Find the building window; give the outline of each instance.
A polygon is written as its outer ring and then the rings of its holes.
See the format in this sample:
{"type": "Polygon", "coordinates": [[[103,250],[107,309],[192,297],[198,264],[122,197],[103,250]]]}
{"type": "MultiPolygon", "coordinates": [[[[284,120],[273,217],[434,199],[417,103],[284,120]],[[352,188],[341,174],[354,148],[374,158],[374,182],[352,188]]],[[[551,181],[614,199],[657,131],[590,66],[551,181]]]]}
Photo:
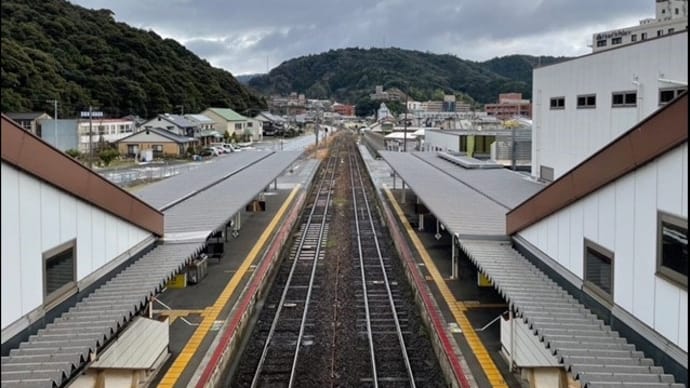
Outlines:
{"type": "Polygon", "coordinates": [[[607,40],[603,39],[605,40],[597,40],[596,44],[598,48],[599,47],[605,47],[607,44],[607,40]]]}
{"type": "Polygon", "coordinates": [[[552,182],[554,179],[554,168],[542,165],[540,167],[540,179],[546,182],[552,182]]]}
{"type": "Polygon", "coordinates": [[[637,100],[637,95],[636,91],[626,91],[622,92],[614,92],[612,95],[612,107],[635,107],[637,100]]]}
{"type": "Polygon", "coordinates": [[[602,297],[606,300],[612,302],[613,300],[613,270],[614,254],[605,248],[589,240],[585,239],[584,248],[584,281],[585,287],[602,297]]]}
{"type": "Polygon", "coordinates": [[[647,34],[648,33],[644,32],[642,33],[641,34],[641,40],[646,40],[647,38],[647,34]]]}
{"type": "Polygon", "coordinates": [[[664,105],[668,103],[687,90],[686,86],[681,88],[669,88],[659,89],[659,105],[664,105]]]}
{"type": "Polygon", "coordinates": [[[657,37],[658,37],[662,36],[663,30],[657,30],[657,37]]]}
{"type": "Polygon", "coordinates": [[[596,95],[591,94],[593,95],[579,95],[577,98],[577,107],[578,109],[583,108],[595,108],[596,106],[596,95]]]}
{"type": "Polygon", "coordinates": [[[668,34],[672,34],[674,32],[674,28],[669,28],[668,30],[668,34]]]}
{"type": "Polygon", "coordinates": [[[664,212],[659,212],[658,217],[657,240],[657,275],[664,277],[687,288],[688,280],[688,254],[687,231],[687,220],[664,212]]]}
{"type": "Polygon", "coordinates": [[[565,107],[565,97],[555,97],[550,99],[550,109],[564,109],[565,107]]]}
{"type": "Polygon", "coordinates": [[[154,144],[153,146],[152,144],[153,157],[154,157],[158,158],[163,157],[163,145],[159,144],[154,144]]]}
{"type": "Polygon", "coordinates": [[[616,38],[612,38],[611,42],[613,46],[614,45],[621,44],[622,42],[622,37],[614,37],[616,38]]]}
{"type": "Polygon", "coordinates": [[[62,296],[76,289],[76,240],[72,240],[45,252],[43,258],[44,303],[48,304],[57,300],[62,296]]]}
{"type": "Polygon", "coordinates": [[[241,130],[242,128],[242,124],[240,123],[235,123],[235,130],[241,130]]]}
{"type": "Polygon", "coordinates": [[[631,42],[636,42],[637,40],[637,34],[632,34],[631,37],[631,42]]]}
{"type": "Polygon", "coordinates": [[[675,8],[675,14],[678,15],[679,13],[679,8],[675,8]]]}

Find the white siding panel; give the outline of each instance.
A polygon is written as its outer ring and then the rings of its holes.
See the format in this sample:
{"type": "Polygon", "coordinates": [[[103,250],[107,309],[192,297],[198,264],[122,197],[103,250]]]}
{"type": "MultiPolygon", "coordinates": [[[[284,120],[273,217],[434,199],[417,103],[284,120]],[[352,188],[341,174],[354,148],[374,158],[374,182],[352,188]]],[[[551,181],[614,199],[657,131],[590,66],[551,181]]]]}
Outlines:
{"type": "Polygon", "coordinates": [[[598,205],[598,239],[596,242],[600,245],[612,251],[617,255],[615,251],[615,235],[616,233],[615,216],[616,194],[615,185],[608,185],[602,189],[597,193],[598,205]]]}
{"type": "Polygon", "coordinates": [[[539,222],[538,234],[538,246],[541,251],[548,253],[548,228],[547,230],[548,224],[548,217],[539,222]]]}
{"type": "Polygon", "coordinates": [[[649,326],[653,327],[654,311],[654,276],[656,264],[655,260],[656,250],[656,169],[653,164],[638,170],[635,175],[635,228],[633,240],[634,250],[634,283],[633,314],[649,326]]]}
{"type": "Polygon", "coordinates": [[[111,258],[106,259],[105,234],[105,226],[106,218],[104,213],[98,209],[93,208],[92,213],[92,267],[88,269],[89,274],[102,266],[111,258]]]}
{"type": "Polygon", "coordinates": [[[41,245],[43,251],[53,248],[61,244],[59,227],[60,223],[60,214],[59,199],[60,193],[52,187],[42,182],[40,195],[41,221],[40,225],[41,229],[41,245]]]}
{"type": "Polygon", "coordinates": [[[117,256],[120,253],[117,249],[117,225],[118,219],[112,217],[106,216],[104,226],[104,242],[105,250],[103,258],[104,259],[103,264],[107,263],[108,261],[117,256]]]}
{"type": "Polygon", "coordinates": [[[570,244],[570,211],[567,210],[562,212],[557,213],[558,225],[558,247],[557,256],[565,268],[570,268],[570,251],[571,253],[570,244]]]}
{"type": "Polygon", "coordinates": [[[688,350],[688,296],[687,291],[681,291],[679,301],[679,313],[678,336],[678,344],[686,353],[688,350]]]}
{"type": "Polygon", "coordinates": [[[130,248],[129,241],[128,225],[124,221],[117,219],[116,231],[117,247],[117,252],[124,252],[130,248]]]}
{"type": "Polygon", "coordinates": [[[584,237],[592,241],[598,241],[598,201],[596,195],[590,195],[582,200],[583,212],[583,231],[584,237]]]}
{"type": "Polygon", "coordinates": [[[682,206],[681,215],[686,218],[688,217],[688,145],[686,142],[682,147],[682,183],[682,206]]]}
{"type": "Polygon", "coordinates": [[[683,167],[682,152],[680,149],[669,153],[662,157],[656,162],[657,176],[657,205],[658,209],[676,215],[680,215],[682,211],[682,202],[687,199],[682,197],[683,190],[682,185],[683,167]]]}
{"type": "Polygon", "coordinates": [[[654,315],[654,329],[668,339],[677,344],[678,340],[679,311],[678,307],[680,300],[680,290],[674,285],[663,279],[656,277],[656,291],[655,295],[656,301],[654,315]]]}
{"type": "Polygon", "coordinates": [[[557,214],[553,214],[548,217],[546,221],[547,235],[547,254],[551,257],[558,257],[558,221],[557,214]]]}
{"type": "Polygon", "coordinates": [[[632,237],[634,233],[635,205],[634,191],[635,183],[634,176],[630,175],[619,180],[615,185],[615,235],[614,292],[615,303],[629,312],[633,312],[633,301],[635,285],[634,280],[634,247],[632,243],[632,237]]]}
{"type": "Polygon", "coordinates": [[[22,315],[22,300],[20,276],[21,266],[20,232],[19,185],[19,171],[3,163],[0,171],[2,188],[1,193],[1,220],[2,224],[0,249],[2,258],[1,262],[2,280],[0,284],[2,295],[1,312],[2,318],[1,323],[3,329],[22,315]]]}
{"type": "Polygon", "coordinates": [[[43,303],[43,279],[41,237],[41,228],[36,226],[41,223],[41,213],[40,199],[41,183],[29,176],[21,174],[19,178],[19,196],[20,232],[19,238],[21,249],[21,271],[20,276],[22,300],[22,313],[26,314],[43,303]]]}
{"type": "Polygon", "coordinates": [[[64,194],[59,197],[60,207],[60,241],[67,241],[76,238],[77,234],[77,222],[78,218],[77,209],[77,199],[70,195],[64,194]]]}
{"type": "Polygon", "coordinates": [[[80,280],[89,275],[93,266],[93,260],[92,227],[91,225],[93,208],[81,202],[77,202],[77,209],[77,279],[80,280]]]}
{"type": "Polygon", "coordinates": [[[583,201],[579,201],[569,207],[568,210],[571,213],[570,218],[570,257],[568,265],[571,272],[577,275],[581,280],[583,277],[584,268],[583,263],[584,239],[584,228],[583,224],[584,210],[584,205],[583,201]]]}

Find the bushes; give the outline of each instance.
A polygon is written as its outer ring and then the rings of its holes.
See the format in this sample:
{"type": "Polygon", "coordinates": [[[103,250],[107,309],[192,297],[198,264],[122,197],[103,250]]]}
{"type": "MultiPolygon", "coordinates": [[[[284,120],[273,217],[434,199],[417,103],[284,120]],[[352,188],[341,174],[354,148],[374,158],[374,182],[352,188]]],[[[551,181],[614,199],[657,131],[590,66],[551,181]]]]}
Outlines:
{"type": "Polygon", "coordinates": [[[113,160],[120,156],[119,152],[115,149],[111,148],[107,148],[102,150],[98,153],[98,156],[102,163],[102,165],[107,167],[113,160]]]}

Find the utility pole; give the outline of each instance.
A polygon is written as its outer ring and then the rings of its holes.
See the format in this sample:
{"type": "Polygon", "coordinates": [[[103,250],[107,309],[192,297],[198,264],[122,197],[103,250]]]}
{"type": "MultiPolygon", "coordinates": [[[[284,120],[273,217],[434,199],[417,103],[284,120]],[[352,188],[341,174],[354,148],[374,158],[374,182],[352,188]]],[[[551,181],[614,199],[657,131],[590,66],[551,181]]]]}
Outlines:
{"type": "Polygon", "coordinates": [[[57,110],[58,100],[56,99],[51,99],[53,100],[49,100],[45,101],[54,104],[54,137],[55,141],[54,145],[57,149],[58,147],[58,141],[57,126],[58,114],[57,110]]]}
{"type": "Polygon", "coordinates": [[[89,161],[89,168],[92,169],[93,167],[93,152],[92,131],[92,118],[93,114],[92,107],[90,104],[89,109],[89,161]]]}
{"type": "Polygon", "coordinates": [[[405,93],[406,97],[405,101],[404,118],[404,138],[403,151],[406,152],[407,144],[407,121],[408,101],[408,95],[409,94],[405,93]]]}
{"type": "Polygon", "coordinates": [[[318,148],[319,138],[319,111],[317,107],[316,112],[315,132],[316,142],[315,141],[316,148],[318,148]]]}
{"type": "Polygon", "coordinates": [[[82,111],[80,115],[82,117],[87,117],[88,115],[89,121],[89,167],[92,168],[93,166],[93,130],[92,119],[94,115],[97,117],[103,117],[103,112],[98,111],[96,112],[93,111],[93,106],[89,105],[89,111],[82,111]]]}

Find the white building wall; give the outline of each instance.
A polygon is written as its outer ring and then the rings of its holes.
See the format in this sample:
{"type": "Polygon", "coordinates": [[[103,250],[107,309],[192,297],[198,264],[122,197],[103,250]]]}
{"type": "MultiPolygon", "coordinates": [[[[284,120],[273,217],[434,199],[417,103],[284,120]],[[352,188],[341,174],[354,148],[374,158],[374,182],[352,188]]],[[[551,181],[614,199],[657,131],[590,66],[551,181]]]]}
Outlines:
{"type": "Polygon", "coordinates": [[[538,176],[541,165],[554,168],[554,179],[559,177],[659,108],[659,88],[683,86],[659,81],[660,78],[677,81],[687,84],[688,54],[687,32],[669,36],[581,57],[561,63],[534,69],[533,94],[536,98],[533,109],[534,121],[532,149],[532,175],[538,176]],[[638,94],[637,107],[611,107],[612,92],[637,90],[638,94]],[[576,109],[577,95],[596,94],[596,109],[576,109]],[[550,98],[565,96],[565,109],[557,110],[550,109],[550,98]],[[639,83],[639,87],[634,84],[634,79],[639,83]]]}
{"type": "Polygon", "coordinates": [[[687,352],[687,291],[661,277],[656,276],[657,212],[661,210],[687,219],[687,187],[688,147],[687,143],[641,168],[621,178],[567,207],[518,233],[523,238],[548,255],[579,279],[583,278],[584,238],[588,239],[614,252],[614,303],[687,352]]]}
{"type": "Polygon", "coordinates": [[[440,131],[430,131],[426,130],[425,133],[425,147],[434,150],[438,147],[445,151],[450,151],[459,152],[459,137],[457,134],[438,132],[440,131]]]}
{"type": "Polygon", "coordinates": [[[0,284],[2,292],[2,329],[43,305],[43,252],[76,238],[77,282],[82,280],[115,258],[151,237],[151,233],[128,223],[100,209],[16,169],[10,165],[2,162],[1,169],[2,197],[1,202],[2,216],[2,280],[0,284]]]}

